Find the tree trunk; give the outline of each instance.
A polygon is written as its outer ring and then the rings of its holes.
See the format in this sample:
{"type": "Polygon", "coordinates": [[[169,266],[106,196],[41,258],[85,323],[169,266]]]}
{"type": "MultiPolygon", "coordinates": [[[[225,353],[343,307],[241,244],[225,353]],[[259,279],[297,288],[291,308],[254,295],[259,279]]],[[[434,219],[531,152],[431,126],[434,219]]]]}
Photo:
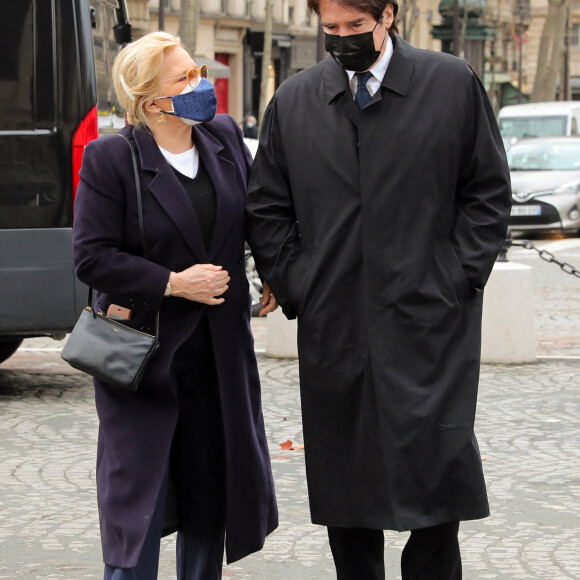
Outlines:
{"type": "Polygon", "coordinates": [[[178,35],[185,50],[194,58],[197,46],[197,36],[199,20],[199,6],[200,0],[181,0],[180,5],[180,13],[178,35]]]}
{"type": "Polygon", "coordinates": [[[405,2],[405,10],[404,14],[405,24],[405,40],[411,43],[412,41],[412,35],[415,23],[415,15],[417,0],[409,0],[405,2]]]}
{"type": "MultiPolygon", "coordinates": [[[[531,98],[531,102],[538,102],[551,101],[555,99],[556,88],[560,73],[564,48],[564,40],[566,21],[566,10],[570,0],[549,0],[549,7],[540,42],[536,75],[531,98]]],[[[523,41],[523,37],[520,41],[520,48],[523,41]]]]}
{"type": "Polygon", "coordinates": [[[459,56],[459,32],[460,34],[459,25],[459,0],[453,0],[453,27],[453,31],[452,48],[453,46],[452,54],[455,56],[459,56]]]}
{"type": "Polygon", "coordinates": [[[457,54],[460,58],[465,58],[465,43],[467,27],[468,19],[468,11],[464,1],[463,13],[461,19],[461,27],[459,37],[459,45],[458,49],[457,54]]]}
{"type": "Polygon", "coordinates": [[[261,127],[263,116],[268,103],[268,96],[267,92],[270,73],[271,58],[272,50],[272,24],[273,0],[266,0],[266,6],[263,53],[262,60],[260,94],[258,121],[259,126],[261,127]]]}
{"type": "MultiPolygon", "coordinates": [[[[498,98],[498,88],[496,82],[496,63],[498,34],[496,34],[492,37],[490,50],[491,52],[490,66],[491,78],[490,88],[488,92],[495,114],[497,115],[501,105],[498,98]]],[[[496,30],[499,30],[498,24],[500,20],[500,5],[499,2],[495,5],[496,12],[491,22],[492,27],[496,30]]]]}

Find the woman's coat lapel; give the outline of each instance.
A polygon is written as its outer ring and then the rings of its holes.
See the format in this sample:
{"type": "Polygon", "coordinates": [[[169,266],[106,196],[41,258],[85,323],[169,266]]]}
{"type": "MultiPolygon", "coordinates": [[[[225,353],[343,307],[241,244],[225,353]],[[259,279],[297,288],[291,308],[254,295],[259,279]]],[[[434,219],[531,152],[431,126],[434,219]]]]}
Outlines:
{"type": "Polygon", "coordinates": [[[244,199],[245,190],[237,192],[232,190],[232,185],[239,182],[235,176],[235,165],[220,154],[225,149],[222,143],[205,129],[202,123],[194,127],[194,141],[199,151],[200,159],[208,173],[214,186],[217,199],[217,210],[212,239],[208,251],[208,258],[210,262],[215,256],[226,238],[234,219],[238,203],[244,199]]]}
{"type": "Polygon", "coordinates": [[[207,171],[216,191],[217,205],[216,221],[210,247],[206,248],[195,212],[184,190],[150,134],[144,131],[137,130],[133,132],[139,154],[142,171],[152,173],[151,180],[142,184],[147,187],[163,209],[168,214],[187,243],[199,263],[210,263],[225,239],[234,219],[238,198],[227,184],[235,183],[235,167],[230,161],[220,156],[224,146],[213,136],[200,126],[194,128],[194,142],[199,151],[200,159],[207,171]]]}

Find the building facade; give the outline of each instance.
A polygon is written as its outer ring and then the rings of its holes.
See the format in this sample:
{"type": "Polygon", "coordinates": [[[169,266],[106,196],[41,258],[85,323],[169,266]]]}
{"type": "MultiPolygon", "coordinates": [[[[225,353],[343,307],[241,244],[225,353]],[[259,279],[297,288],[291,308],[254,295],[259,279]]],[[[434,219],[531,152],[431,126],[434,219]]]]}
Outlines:
{"type": "MultiPolygon", "coordinates": [[[[259,102],[266,4],[265,0],[198,0],[200,12],[196,48],[194,58],[197,64],[209,64],[210,78],[215,83],[219,112],[227,112],[240,122],[247,113],[257,115],[259,102]]],[[[306,0],[276,0],[273,4],[273,34],[269,86],[270,96],[283,80],[292,74],[315,63],[316,55],[317,21],[307,13],[306,0]]],[[[178,35],[180,11],[180,0],[128,0],[135,37],[160,28],[160,2],[163,2],[162,19],[163,29],[178,35]]]]}
{"type": "MultiPolygon", "coordinates": [[[[517,102],[520,81],[525,100],[531,93],[536,73],[541,36],[548,11],[548,0],[475,0],[459,0],[460,14],[465,1],[468,13],[471,7],[484,8],[477,25],[488,27],[493,33],[482,43],[483,75],[478,69],[478,74],[483,77],[496,108],[506,103],[502,99],[517,102]],[[524,4],[529,8],[523,12],[518,9],[524,4]],[[520,36],[522,40],[520,55],[520,36]]],[[[402,35],[417,47],[438,50],[444,49],[442,42],[434,38],[434,31],[444,23],[440,8],[447,9],[453,0],[399,0],[401,19],[399,26],[402,35]]],[[[562,98],[580,99],[580,1],[570,1],[568,8],[568,27],[564,40],[567,48],[562,63],[562,98]]],[[[472,63],[466,50],[464,55],[474,68],[479,69],[480,57],[472,63]]]]}
{"type": "MultiPolygon", "coordinates": [[[[199,64],[207,63],[218,95],[220,111],[229,113],[240,122],[247,113],[257,115],[260,89],[266,0],[198,0],[200,12],[195,59],[199,64]]],[[[520,83],[525,100],[531,92],[535,76],[541,37],[548,10],[548,0],[459,0],[460,13],[465,2],[468,16],[477,19],[475,30],[492,31],[484,38],[464,42],[463,55],[483,78],[496,110],[509,102],[517,102],[520,83]],[[518,8],[522,2],[529,5],[529,14],[522,18],[518,8]]],[[[318,22],[316,18],[308,13],[305,0],[274,0],[273,5],[273,44],[268,86],[270,95],[285,78],[315,63],[317,59],[318,22]]],[[[448,17],[453,0],[399,0],[398,24],[401,36],[417,47],[438,51],[449,50],[449,44],[436,32],[445,22],[445,9],[448,17]]],[[[163,2],[164,30],[178,34],[181,0],[127,0],[135,37],[160,28],[160,2],[163,2]]],[[[580,1],[570,1],[568,9],[568,22],[565,57],[562,62],[562,98],[580,99],[580,1]]],[[[470,28],[464,30],[468,39],[470,28]]]]}

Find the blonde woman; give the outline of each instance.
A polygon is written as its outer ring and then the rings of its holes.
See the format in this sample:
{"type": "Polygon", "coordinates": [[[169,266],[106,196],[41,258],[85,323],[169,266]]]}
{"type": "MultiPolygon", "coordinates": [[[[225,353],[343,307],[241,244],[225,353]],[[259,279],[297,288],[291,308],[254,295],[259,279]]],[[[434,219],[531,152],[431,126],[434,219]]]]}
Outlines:
{"type": "MultiPolygon", "coordinates": [[[[75,206],[74,255],[77,276],[98,291],[95,308],[106,313],[111,303],[131,311],[126,324],[147,332],[153,331],[157,311],[160,316],[160,346],[137,393],[129,393],[95,379],[95,400],[100,423],[97,465],[97,489],[106,580],[156,580],[161,535],[177,531],[177,572],[179,580],[212,580],[221,578],[224,542],[228,563],[262,548],[265,536],[277,527],[277,510],[261,409],[260,386],[250,326],[250,307],[244,257],[244,196],[251,159],[237,123],[227,115],[215,115],[216,102],[213,86],[173,35],[156,31],[131,44],[119,54],[112,71],[118,99],[127,112],[130,125],[119,131],[136,149],[149,260],[145,258],[139,233],[134,172],[129,145],[116,135],[92,141],[85,150],[75,206]]],[[[266,285],[262,301],[265,314],[277,306],[266,285]]]]}

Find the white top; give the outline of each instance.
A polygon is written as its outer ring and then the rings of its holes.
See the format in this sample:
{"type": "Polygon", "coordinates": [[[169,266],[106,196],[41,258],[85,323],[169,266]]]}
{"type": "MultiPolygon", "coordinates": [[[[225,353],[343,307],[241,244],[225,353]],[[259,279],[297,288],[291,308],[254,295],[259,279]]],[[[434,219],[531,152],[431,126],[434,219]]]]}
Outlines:
{"type": "Polygon", "coordinates": [[[182,174],[193,179],[197,174],[199,166],[199,153],[195,146],[184,152],[177,154],[172,153],[159,146],[161,152],[169,164],[182,174]]]}
{"type": "MultiPolygon", "coordinates": [[[[393,53],[393,45],[391,37],[387,33],[386,48],[384,53],[380,60],[370,69],[369,69],[372,74],[366,85],[371,97],[379,90],[393,53]]],[[[357,78],[354,76],[356,71],[351,71],[347,70],[351,91],[354,99],[356,95],[357,87],[357,78]]]]}

